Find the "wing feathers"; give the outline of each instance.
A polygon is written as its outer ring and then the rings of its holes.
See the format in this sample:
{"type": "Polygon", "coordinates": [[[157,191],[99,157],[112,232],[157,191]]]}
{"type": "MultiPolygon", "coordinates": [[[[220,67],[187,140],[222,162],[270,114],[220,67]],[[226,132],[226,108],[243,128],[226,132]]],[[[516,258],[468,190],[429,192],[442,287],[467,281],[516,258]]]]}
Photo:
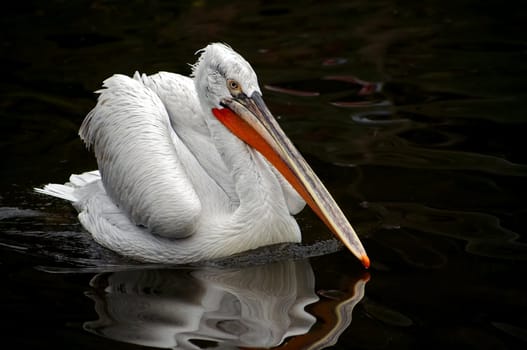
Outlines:
{"type": "Polygon", "coordinates": [[[164,105],[157,95],[140,81],[137,74],[134,79],[121,75],[115,75],[105,80],[96,107],[86,116],[79,133],[86,144],[94,149],[105,190],[119,208],[125,212],[135,224],[144,225],[153,233],[168,237],[182,238],[192,234],[201,210],[201,205],[198,197],[195,193],[171,140],[173,132],[167,112],[164,105]]]}

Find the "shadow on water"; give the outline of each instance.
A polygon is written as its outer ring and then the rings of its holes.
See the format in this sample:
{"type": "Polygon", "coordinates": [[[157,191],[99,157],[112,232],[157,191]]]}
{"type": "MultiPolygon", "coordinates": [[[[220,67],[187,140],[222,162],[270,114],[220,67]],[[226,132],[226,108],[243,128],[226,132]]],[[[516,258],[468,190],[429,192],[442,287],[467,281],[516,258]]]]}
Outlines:
{"type": "Polygon", "coordinates": [[[94,301],[99,320],[84,323],[84,329],[99,335],[125,342],[162,348],[194,349],[224,345],[257,348],[266,348],[280,346],[285,349],[298,349],[300,345],[308,345],[313,349],[320,349],[335,344],[341,334],[351,323],[353,309],[363,296],[367,277],[348,280],[345,290],[315,291],[315,278],[309,262],[305,260],[289,261],[236,269],[203,268],[195,270],[130,270],[96,275],[90,282],[92,288],[88,295],[94,301]],[[317,321],[322,325],[312,329],[317,321]]]}
{"type": "MultiPolygon", "coordinates": [[[[322,349],[336,344],[343,333],[350,327],[354,308],[363,298],[369,275],[356,264],[345,272],[333,272],[334,276],[317,280],[310,261],[342,250],[342,245],[334,240],[316,242],[310,245],[282,244],[258,249],[226,258],[182,266],[145,265],[121,257],[94,243],[87,232],[75,230],[52,232],[35,223],[43,219],[42,214],[36,211],[4,208],[0,220],[17,219],[20,225],[34,228],[20,232],[6,232],[0,245],[0,250],[17,257],[9,259],[12,263],[18,259],[32,257],[32,272],[24,271],[17,279],[47,279],[61,280],[65,277],[82,275],[89,276],[89,282],[83,287],[76,282],[77,297],[84,294],[93,302],[93,310],[97,318],[93,320],[93,312],[81,312],[81,317],[88,317],[77,326],[100,337],[130,344],[159,348],[187,349],[247,347],[251,348],[322,349]]],[[[64,291],[63,285],[56,292],[64,291]]],[[[65,308],[74,307],[66,303],[65,308]]]]}

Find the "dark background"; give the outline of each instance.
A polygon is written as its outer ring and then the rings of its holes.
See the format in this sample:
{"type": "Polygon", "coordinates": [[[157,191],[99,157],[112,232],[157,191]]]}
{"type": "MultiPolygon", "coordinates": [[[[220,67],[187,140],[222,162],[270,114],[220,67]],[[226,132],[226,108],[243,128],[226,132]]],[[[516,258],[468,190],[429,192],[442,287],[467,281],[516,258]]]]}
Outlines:
{"type": "MultiPolygon", "coordinates": [[[[462,347],[466,349],[521,349],[527,341],[527,302],[524,284],[527,253],[525,237],[527,159],[524,152],[527,117],[525,78],[527,71],[526,9],[497,1],[423,1],[409,6],[403,1],[306,2],[286,1],[197,1],[186,2],[56,1],[10,3],[0,14],[0,153],[3,157],[0,175],[0,324],[1,341],[16,348],[132,348],[137,346],[101,338],[82,330],[82,323],[96,318],[91,301],[83,295],[89,288],[90,273],[48,273],[37,266],[77,267],[118,259],[89,242],[69,204],[33,194],[32,188],[50,182],[64,183],[70,174],[95,169],[96,162],[77,137],[78,126],[96,101],[93,93],[110,74],[154,73],[163,70],[189,74],[197,50],[214,41],[226,42],[243,55],[256,69],[267,103],[291,138],[320,175],[358,231],[373,261],[365,296],[354,311],[352,323],[334,348],[390,349],[462,347]]],[[[310,260],[320,289],[338,285],[338,280],[362,273],[359,265],[347,252],[341,252],[310,260]]],[[[298,217],[307,242],[330,237],[308,209],[298,217]]]]}

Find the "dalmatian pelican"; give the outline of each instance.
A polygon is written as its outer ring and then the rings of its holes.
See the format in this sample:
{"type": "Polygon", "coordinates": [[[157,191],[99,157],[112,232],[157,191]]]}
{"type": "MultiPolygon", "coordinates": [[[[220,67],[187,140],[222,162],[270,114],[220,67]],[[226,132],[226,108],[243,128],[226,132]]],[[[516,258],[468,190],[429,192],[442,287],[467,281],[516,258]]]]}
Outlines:
{"type": "Polygon", "coordinates": [[[141,261],[160,263],[185,263],[222,257],[271,244],[301,241],[301,233],[294,216],[307,204],[367,269],[370,261],[356,233],[328,191],[283,131],[263,101],[256,74],[248,61],[225,44],[214,43],[202,49],[189,77],[163,71],[149,76],[137,73],[132,77],[117,74],[105,80],[96,105],[82,122],[79,135],[96,156],[99,170],[71,176],[66,185],[48,184],[39,192],[71,201],[79,213],[79,220],[98,243],[120,254],[141,261]]]}

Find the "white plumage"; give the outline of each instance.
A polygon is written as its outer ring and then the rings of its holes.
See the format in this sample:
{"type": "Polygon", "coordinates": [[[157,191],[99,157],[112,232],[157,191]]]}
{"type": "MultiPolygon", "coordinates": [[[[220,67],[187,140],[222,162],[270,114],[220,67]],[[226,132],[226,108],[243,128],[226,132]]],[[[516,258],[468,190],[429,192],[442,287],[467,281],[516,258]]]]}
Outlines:
{"type": "Polygon", "coordinates": [[[256,75],[248,62],[224,44],[212,44],[203,49],[190,77],[164,72],[148,76],[136,73],[133,78],[122,75],[115,75],[105,80],[96,107],[86,116],[79,133],[88,147],[93,148],[100,170],[72,176],[69,183],[62,185],[50,184],[36,191],[71,201],[79,212],[79,220],[100,244],[123,255],[143,261],[169,263],[182,263],[225,256],[266,245],[283,242],[297,242],[301,240],[300,230],[293,216],[305,206],[304,200],[274,166],[260,153],[236,136],[212,113],[213,109],[223,109],[227,100],[245,100],[249,97],[261,94],[256,75]]]}
{"type": "Polygon", "coordinates": [[[80,221],[99,243],[126,256],[146,261],[172,263],[180,263],[228,255],[260,246],[282,242],[299,242],[301,237],[297,223],[291,215],[300,211],[305,203],[260,154],[228,131],[210,112],[205,112],[204,108],[219,107],[219,98],[211,99],[221,93],[221,87],[204,95],[200,104],[195,88],[201,84],[217,85],[207,74],[212,69],[220,70],[240,81],[251,79],[251,87],[257,88],[256,76],[249,64],[226,46],[215,44],[205,48],[196,66],[194,79],[176,74],[163,72],[150,76],[136,74],[133,78],[122,75],[115,75],[105,81],[96,106],[87,116],[80,129],[80,136],[95,152],[102,178],[95,172],[72,176],[68,185],[47,185],[42,192],[72,201],[79,212],[80,221]],[[215,62],[226,53],[240,64],[234,67],[224,60],[215,62]]]}

